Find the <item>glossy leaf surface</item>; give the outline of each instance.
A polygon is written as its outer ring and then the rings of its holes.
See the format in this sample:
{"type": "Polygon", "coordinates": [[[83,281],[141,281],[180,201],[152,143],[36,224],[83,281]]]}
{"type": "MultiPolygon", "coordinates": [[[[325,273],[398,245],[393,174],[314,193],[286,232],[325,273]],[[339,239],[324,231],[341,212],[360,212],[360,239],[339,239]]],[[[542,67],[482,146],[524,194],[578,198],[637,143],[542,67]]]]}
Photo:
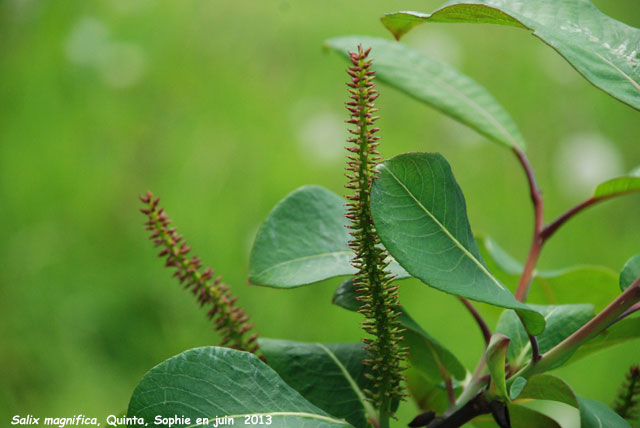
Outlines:
{"type": "Polygon", "coordinates": [[[462,192],[455,179],[448,163],[441,155],[432,153],[408,153],[393,158],[379,165],[379,179],[374,182],[371,201],[373,218],[380,238],[389,252],[408,273],[420,279],[426,284],[445,292],[494,305],[518,310],[531,333],[538,334],[544,329],[544,319],[540,313],[516,300],[511,292],[490,273],[481,257],[467,218],[466,205],[462,192]]]}
{"type": "MultiPolygon", "coordinates": [[[[543,306],[531,305],[544,315],[546,322],[546,330],[537,337],[540,354],[546,352],[566,338],[587,322],[595,315],[593,306],[589,304],[577,304],[573,305],[555,305],[543,306]]],[[[503,312],[498,322],[496,330],[512,339],[507,354],[507,361],[515,368],[523,367],[531,358],[531,343],[515,311],[508,310],[503,312]]]]}
{"type": "Polygon", "coordinates": [[[640,108],[640,30],[618,21],[602,13],[588,0],[466,0],[449,2],[443,7],[430,14],[415,12],[399,12],[386,15],[382,18],[384,25],[398,38],[416,26],[425,22],[486,23],[513,26],[530,30],[534,35],[553,48],[590,82],[607,93],[636,109],[640,108]]]}
{"type": "Polygon", "coordinates": [[[431,106],[474,129],[495,142],[511,147],[525,148],[524,140],[516,124],[507,112],[491,94],[482,86],[469,77],[450,66],[430,58],[402,44],[385,39],[362,36],[350,36],[329,39],[325,42],[329,47],[348,58],[348,52],[353,50],[361,43],[365,48],[372,47],[373,68],[379,80],[422,102],[431,106]]]}
{"type": "Polygon", "coordinates": [[[263,415],[266,420],[271,420],[271,427],[302,428],[334,428],[351,426],[345,422],[337,419],[310,403],[281,379],[276,372],[252,354],[220,347],[204,347],[190,350],[171,358],[160,364],[147,373],[137,386],[130,401],[127,415],[141,417],[148,421],[153,421],[157,415],[164,417],[179,415],[192,418],[191,424],[196,424],[196,418],[212,418],[223,415],[231,417],[239,424],[244,422],[245,415],[263,415]]]}
{"type": "MultiPolygon", "coordinates": [[[[409,357],[410,365],[421,372],[432,383],[437,383],[447,377],[451,376],[461,380],[466,377],[466,369],[451,352],[425,331],[401,306],[398,310],[400,314],[398,319],[401,325],[405,328],[403,346],[409,346],[409,357]]],[[[352,277],[342,283],[334,294],[333,303],[351,311],[358,311],[360,303],[357,299],[357,293],[353,284],[352,277]]]]}
{"type": "Polygon", "coordinates": [[[307,343],[261,338],[259,342],[260,347],[270,365],[286,383],[301,394],[308,401],[340,419],[345,419],[355,427],[366,427],[367,410],[375,415],[372,407],[366,400],[363,390],[367,388],[368,382],[364,375],[364,366],[362,362],[367,356],[362,343],[327,344],[307,343]]]}

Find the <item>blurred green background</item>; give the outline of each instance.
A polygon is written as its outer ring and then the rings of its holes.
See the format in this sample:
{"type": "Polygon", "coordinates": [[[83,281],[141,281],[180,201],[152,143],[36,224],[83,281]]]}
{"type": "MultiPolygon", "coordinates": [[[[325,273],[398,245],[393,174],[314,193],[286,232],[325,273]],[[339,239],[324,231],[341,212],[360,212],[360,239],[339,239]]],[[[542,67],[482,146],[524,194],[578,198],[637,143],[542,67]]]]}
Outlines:
{"type": "MultiPolygon", "coordinates": [[[[254,233],[277,201],[302,184],[318,183],[344,195],[345,61],[321,49],[324,38],[352,33],[389,37],[378,20],[383,13],[403,9],[431,11],[440,1],[341,1],[277,0],[270,2],[127,0],[74,1],[2,0],[0,4],[0,258],[0,424],[16,415],[69,416],[81,413],[99,418],[125,409],[136,382],[155,364],[188,348],[218,343],[217,337],[191,297],[172,280],[145,236],[137,196],[149,189],[155,192],[196,252],[231,284],[263,336],[305,341],[360,341],[359,316],[329,305],[337,280],[288,291],[246,286],[248,256],[254,233]]],[[[640,165],[640,114],[591,86],[551,49],[523,30],[498,26],[430,24],[407,35],[407,44],[456,66],[487,87],[511,113],[524,135],[546,199],[548,220],[588,195],[594,183],[640,165]]],[[[467,198],[473,230],[490,235],[519,259],[524,259],[530,241],[532,216],[524,176],[512,154],[459,124],[389,88],[380,87],[382,153],[386,158],[405,151],[440,151],[448,158],[467,198]]],[[[566,226],[546,247],[539,266],[548,269],[583,263],[602,264],[618,271],[630,256],[640,252],[640,196],[630,196],[595,207],[566,226]]],[[[401,287],[401,299],[431,333],[455,351],[470,370],[482,349],[482,340],[468,314],[454,298],[409,280],[401,287]]],[[[627,367],[640,359],[640,345],[636,340],[557,371],[582,395],[610,403],[627,367]]],[[[596,1],[600,9],[632,26],[640,27],[638,0],[596,1]]],[[[405,403],[398,426],[404,426],[416,411],[405,403]]],[[[497,311],[480,308],[494,324],[497,311]]]]}

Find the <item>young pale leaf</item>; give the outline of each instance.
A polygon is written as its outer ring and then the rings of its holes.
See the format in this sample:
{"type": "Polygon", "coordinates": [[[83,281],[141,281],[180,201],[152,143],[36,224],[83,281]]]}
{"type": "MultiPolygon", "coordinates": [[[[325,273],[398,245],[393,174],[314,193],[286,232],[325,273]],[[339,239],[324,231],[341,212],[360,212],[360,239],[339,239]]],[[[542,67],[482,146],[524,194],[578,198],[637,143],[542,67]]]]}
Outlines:
{"type": "Polygon", "coordinates": [[[590,82],[612,96],[640,111],[640,53],[637,48],[640,44],[640,30],[615,20],[599,11],[589,0],[498,0],[465,0],[451,2],[430,14],[415,12],[399,12],[386,15],[381,20],[397,39],[416,26],[425,22],[456,22],[487,23],[513,26],[530,30],[534,35],[553,48],[590,82]]]}
{"type": "MultiPolygon", "coordinates": [[[[619,293],[618,282],[618,274],[608,267],[583,265],[552,271],[535,271],[527,302],[548,305],[556,305],[560,303],[566,303],[575,304],[587,302],[592,303],[597,311],[601,310],[617,297],[619,293]]],[[[486,263],[489,270],[505,285],[511,290],[515,290],[524,267],[489,237],[477,236],[480,252],[486,263]]]]}
{"type": "Polygon", "coordinates": [[[153,421],[157,416],[166,417],[182,416],[191,418],[190,426],[197,424],[197,418],[209,418],[214,422],[216,416],[228,416],[241,425],[247,415],[261,415],[265,424],[271,420],[270,427],[291,428],[327,428],[350,427],[348,423],[332,416],[309,402],[280,378],[277,373],[252,354],[220,347],[203,347],[187,351],[165,361],[148,372],[135,389],[130,401],[127,416],[143,418],[147,421],[153,421]]]}
{"type": "Polygon", "coordinates": [[[579,397],[581,428],[632,428],[628,423],[609,407],[602,403],[594,400],[579,397]]]}
{"type": "MultiPolygon", "coordinates": [[[[404,309],[401,307],[397,309],[400,313],[399,318],[400,324],[405,328],[403,346],[409,346],[409,359],[411,366],[417,369],[433,383],[437,383],[451,376],[462,381],[466,376],[466,369],[451,352],[432,337],[414,321],[404,309]]],[[[339,306],[352,311],[358,311],[361,304],[357,299],[357,294],[351,277],[340,285],[334,294],[333,303],[339,306]]]]}
{"type": "MultiPolygon", "coordinates": [[[[351,239],[347,227],[345,202],[342,197],[320,186],[303,186],[290,194],[276,205],[257,234],[250,256],[249,279],[250,284],[283,288],[291,288],[309,284],[333,277],[356,274],[356,269],[350,264],[354,254],[347,244],[351,239]]],[[[393,260],[389,269],[400,278],[410,276],[393,260]]]]}
{"type": "Polygon", "coordinates": [[[509,395],[511,400],[515,400],[520,394],[526,385],[528,381],[524,378],[520,376],[517,376],[513,381],[509,389],[509,395]]]}
{"type": "Polygon", "coordinates": [[[505,369],[507,348],[509,347],[510,339],[505,335],[498,333],[494,333],[487,347],[485,356],[487,365],[491,378],[489,392],[492,396],[505,401],[509,401],[509,395],[506,386],[506,373],[505,369]]]}
{"type": "MultiPolygon", "coordinates": [[[[562,341],[591,319],[595,315],[593,305],[587,304],[575,304],[573,305],[531,305],[544,315],[546,322],[545,331],[537,337],[539,349],[541,355],[562,341]]],[[[522,368],[531,358],[531,343],[516,313],[511,310],[506,310],[500,317],[496,330],[510,338],[511,342],[507,356],[507,360],[513,368],[522,368]]]]}
{"type": "Polygon", "coordinates": [[[422,102],[431,106],[474,129],[483,135],[494,141],[509,147],[525,148],[525,143],[516,124],[507,112],[485,88],[453,67],[430,58],[400,43],[395,43],[389,40],[364,36],[347,36],[326,40],[327,45],[348,59],[348,52],[353,50],[355,46],[362,44],[364,48],[371,47],[374,60],[373,67],[379,80],[422,102]]]}
{"type": "Polygon", "coordinates": [[[640,338],[640,318],[637,317],[633,318],[626,318],[617,322],[596,336],[585,343],[577,349],[568,362],[572,363],[601,350],[614,346],[628,340],[636,340],[640,338]]]}
{"type": "Polygon", "coordinates": [[[640,254],[634,256],[626,263],[621,272],[619,280],[619,284],[622,291],[626,290],[632,283],[640,277],[640,254]]]}
{"type": "Polygon", "coordinates": [[[274,369],[286,383],[298,392],[311,403],[340,419],[344,419],[357,428],[365,428],[367,424],[367,415],[375,418],[375,411],[364,395],[363,390],[369,387],[369,381],[365,378],[363,360],[368,357],[362,343],[329,344],[307,343],[261,338],[258,343],[266,358],[270,367],[274,369]]]}
{"type": "Polygon", "coordinates": [[[530,334],[539,334],[544,328],[544,318],[534,309],[516,300],[511,292],[490,273],[481,257],[467,218],[465,199],[448,163],[441,155],[432,153],[408,153],[393,158],[379,165],[379,179],[374,181],[371,199],[372,214],[379,236],[389,252],[411,275],[420,279],[427,285],[452,294],[502,307],[519,310],[530,334]]]}
{"type": "Polygon", "coordinates": [[[603,198],[621,195],[627,193],[640,192],[640,167],[625,176],[612,179],[598,185],[594,191],[593,196],[595,198],[603,198]]]}

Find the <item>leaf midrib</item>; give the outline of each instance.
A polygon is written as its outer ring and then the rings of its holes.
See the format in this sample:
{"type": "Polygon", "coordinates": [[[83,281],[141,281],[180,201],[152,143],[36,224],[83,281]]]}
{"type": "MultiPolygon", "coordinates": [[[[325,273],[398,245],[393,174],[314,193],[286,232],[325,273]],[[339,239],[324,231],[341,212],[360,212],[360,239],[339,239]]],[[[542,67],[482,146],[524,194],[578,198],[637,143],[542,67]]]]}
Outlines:
{"type": "Polygon", "coordinates": [[[504,286],[498,282],[484,266],[467,250],[429,210],[423,205],[394,173],[385,165],[381,163],[380,168],[386,169],[394,180],[398,183],[415,202],[436,224],[469,259],[480,268],[482,272],[494,282],[500,289],[505,290],[504,286]]]}

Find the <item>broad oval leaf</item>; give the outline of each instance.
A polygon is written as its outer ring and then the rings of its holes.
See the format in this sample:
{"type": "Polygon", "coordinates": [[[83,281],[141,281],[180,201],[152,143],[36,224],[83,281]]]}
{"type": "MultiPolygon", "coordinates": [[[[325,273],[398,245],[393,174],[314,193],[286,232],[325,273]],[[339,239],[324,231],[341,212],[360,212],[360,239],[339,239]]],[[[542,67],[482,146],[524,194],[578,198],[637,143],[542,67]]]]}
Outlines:
{"type": "Polygon", "coordinates": [[[204,347],[190,350],[164,361],[147,373],[137,386],[130,400],[127,416],[144,418],[148,422],[153,422],[156,416],[167,417],[182,416],[192,418],[190,423],[173,426],[193,426],[198,418],[209,418],[212,422],[217,417],[229,416],[239,423],[244,423],[246,415],[262,415],[264,420],[271,420],[271,427],[292,428],[332,428],[352,426],[332,416],[310,403],[281,379],[275,371],[267,366],[253,354],[220,347],[204,347]]]}
{"type": "Polygon", "coordinates": [[[598,88],[636,109],[640,109],[640,30],[620,22],[602,13],[588,0],[564,0],[560,2],[555,0],[471,0],[457,1],[453,0],[443,7],[430,14],[415,12],[399,12],[386,15],[382,18],[383,24],[398,38],[416,26],[426,22],[454,22],[487,23],[513,26],[530,30],[534,35],[553,48],[561,55],[580,73],[598,88]]]}
{"type": "Polygon", "coordinates": [[[595,198],[605,198],[612,197],[628,193],[640,192],[640,167],[639,167],[627,175],[611,179],[598,185],[594,191],[593,196],[595,198]]]}
{"type": "Polygon", "coordinates": [[[531,334],[539,334],[544,328],[544,318],[532,308],[516,300],[511,292],[490,273],[481,257],[467,218],[466,205],[462,192],[455,179],[448,163],[441,155],[432,153],[409,153],[398,156],[378,165],[379,177],[373,184],[371,200],[372,213],[377,232],[388,251],[411,275],[420,279],[427,285],[452,294],[502,307],[518,310],[531,334]]]}
{"type": "MultiPolygon", "coordinates": [[[[531,305],[544,315],[546,323],[545,331],[537,337],[540,354],[543,354],[561,342],[590,320],[595,315],[593,305],[587,304],[575,304],[573,305],[531,305]]],[[[511,339],[507,355],[507,360],[514,369],[523,367],[531,360],[531,343],[515,311],[508,310],[503,312],[498,322],[496,331],[505,335],[511,339]]]]}
{"type": "Polygon", "coordinates": [[[509,114],[485,88],[453,67],[430,58],[400,43],[395,43],[389,40],[364,36],[347,36],[326,40],[327,45],[348,59],[348,52],[354,50],[358,44],[372,48],[373,67],[379,80],[422,102],[431,106],[474,129],[478,132],[492,140],[508,147],[517,147],[524,150],[525,142],[517,126],[509,114]]]}
{"type": "MultiPolygon", "coordinates": [[[[451,377],[461,380],[465,378],[467,373],[465,368],[451,352],[430,335],[408,314],[403,307],[397,308],[400,313],[398,319],[401,325],[405,328],[403,345],[409,347],[409,359],[411,366],[427,377],[432,384],[436,384],[451,377]]],[[[334,294],[333,303],[339,306],[352,311],[359,311],[360,303],[357,299],[358,294],[354,287],[352,278],[348,278],[340,285],[334,294]]]]}
{"type": "MultiPolygon", "coordinates": [[[[249,279],[250,284],[282,288],[291,288],[309,284],[334,277],[356,274],[356,269],[350,264],[354,255],[348,244],[351,239],[347,227],[345,200],[338,195],[320,186],[303,186],[290,194],[276,205],[257,234],[250,256],[249,279]]],[[[399,277],[410,276],[393,260],[389,266],[392,273],[399,277]]]]}
{"type": "Polygon", "coordinates": [[[320,186],[304,186],[294,191],[276,205],[257,234],[251,253],[249,271],[249,282],[253,284],[284,288],[289,288],[312,283],[336,276],[353,274],[357,271],[350,264],[354,252],[348,247],[350,236],[346,227],[344,200],[336,194],[320,186]]]}
{"type": "Polygon", "coordinates": [[[292,341],[261,338],[258,341],[270,367],[274,369],[286,383],[298,392],[311,403],[340,419],[344,419],[357,428],[367,426],[367,416],[376,418],[375,410],[365,397],[363,390],[371,387],[369,381],[365,378],[363,361],[368,357],[362,343],[325,344],[296,342],[292,341]]]}
{"type": "Polygon", "coordinates": [[[632,257],[624,266],[621,272],[619,280],[619,284],[622,291],[626,290],[630,285],[640,277],[640,254],[639,254],[632,257]]]}
{"type": "MultiPolygon", "coordinates": [[[[599,266],[582,265],[562,269],[546,271],[535,271],[527,301],[531,303],[548,305],[590,303],[594,305],[595,309],[599,312],[618,296],[619,292],[618,283],[618,275],[611,268],[599,266]]],[[[485,236],[476,236],[480,251],[490,271],[504,284],[511,290],[515,290],[522,272],[523,266],[498,245],[494,240],[485,236]]]]}

